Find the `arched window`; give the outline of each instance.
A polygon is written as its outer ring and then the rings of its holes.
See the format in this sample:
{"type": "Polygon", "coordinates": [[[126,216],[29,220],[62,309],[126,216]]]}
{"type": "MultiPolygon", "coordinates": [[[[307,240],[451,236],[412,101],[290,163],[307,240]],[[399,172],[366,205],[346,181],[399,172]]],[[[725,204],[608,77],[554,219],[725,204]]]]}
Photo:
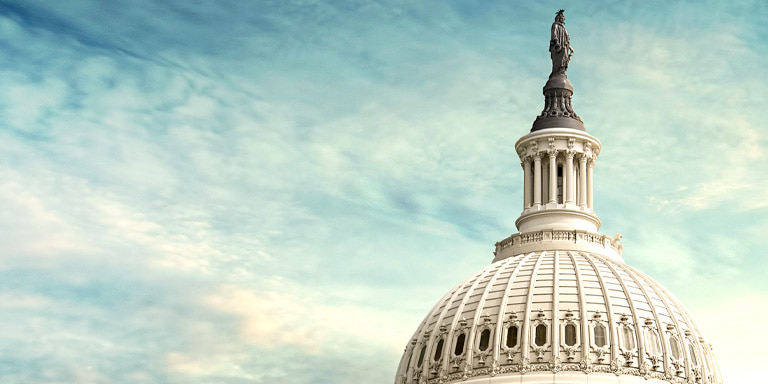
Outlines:
{"type": "Polygon", "coordinates": [[[509,348],[514,348],[517,344],[518,332],[518,328],[516,325],[512,325],[507,328],[506,346],[509,348]]]}
{"type": "Polygon", "coordinates": [[[626,350],[632,350],[635,348],[635,344],[634,333],[632,329],[627,326],[621,328],[622,333],[623,349],[626,350]]]}
{"type": "Polygon", "coordinates": [[[596,324],[594,327],[594,343],[597,347],[601,348],[605,346],[606,344],[606,330],[604,325],[600,324],[596,324]]]}
{"type": "Polygon", "coordinates": [[[693,366],[698,366],[697,356],[693,342],[689,342],[689,349],[691,361],[693,366]]]}
{"type": "Polygon", "coordinates": [[[576,333],[577,333],[576,326],[573,324],[566,324],[565,327],[565,344],[569,346],[573,346],[576,345],[577,340],[576,333]]]}
{"type": "Polygon", "coordinates": [[[426,352],[426,345],[424,345],[421,350],[419,356],[417,363],[417,367],[421,367],[423,363],[424,356],[426,352]]]}
{"type": "Polygon", "coordinates": [[[443,338],[439,339],[439,340],[435,349],[435,352],[433,357],[433,361],[437,361],[441,359],[440,358],[442,354],[444,344],[444,340],[443,338]]]}
{"type": "Polygon", "coordinates": [[[540,347],[545,345],[547,341],[547,326],[544,324],[540,324],[536,326],[535,331],[535,344],[540,347]]]}
{"type": "Polygon", "coordinates": [[[461,355],[464,351],[464,348],[466,336],[463,332],[457,336],[454,352],[454,355],[457,356],[461,355]]]}
{"type": "Polygon", "coordinates": [[[481,333],[478,347],[480,351],[485,351],[488,349],[490,340],[490,330],[488,329],[484,329],[481,333]]]}
{"type": "Polygon", "coordinates": [[[680,359],[680,353],[679,344],[677,339],[674,335],[669,337],[670,351],[671,353],[675,360],[676,359],[680,359]]]}
{"type": "Polygon", "coordinates": [[[648,352],[652,355],[659,355],[661,351],[661,348],[659,344],[659,340],[655,331],[651,329],[646,329],[646,341],[648,352]]]}

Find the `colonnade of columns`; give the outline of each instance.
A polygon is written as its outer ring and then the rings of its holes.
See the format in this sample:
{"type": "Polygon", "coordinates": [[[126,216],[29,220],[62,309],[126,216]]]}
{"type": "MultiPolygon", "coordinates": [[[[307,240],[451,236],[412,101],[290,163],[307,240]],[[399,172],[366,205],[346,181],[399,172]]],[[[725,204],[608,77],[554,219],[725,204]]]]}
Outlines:
{"type": "Polygon", "coordinates": [[[593,209],[593,170],[595,162],[591,156],[585,153],[578,153],[572,150],[557,150],[551,149],[545,152],[537,152],[529,156],[524,157],[522,164],[524,171],[524,209],[535,206],[560,205],[572,206],[576,205],[580,208],[586,208],[593,209]],[[548,166],[542,168],[542,158],[545,153],[548,166]],[[561,177],[560,190],[558,190],[558,181],[561,177]]]}

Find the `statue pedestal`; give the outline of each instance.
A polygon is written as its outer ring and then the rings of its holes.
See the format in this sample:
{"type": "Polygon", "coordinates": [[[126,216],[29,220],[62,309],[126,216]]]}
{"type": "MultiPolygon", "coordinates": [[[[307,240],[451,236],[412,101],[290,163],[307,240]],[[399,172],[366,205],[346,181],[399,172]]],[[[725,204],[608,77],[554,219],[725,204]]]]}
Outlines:
{"type": "Polygon", "coordinates": [[[570,91],[572,96],[574,90],[572,85],[565,74],[559,74],[549,78],[543,89],[545,95],[548,90],[553,89],[562,89],[570,91]]]}
{"type": "Polygon", "coordinates": [[[571,103],[571,99],[573,94],[573,87],[565,74],[558,74],[549,78],[543,89],[545,100],[545,105],[544,109],[534,122],[531,132],[548,128],[570,128],[585,131],[584,124],[578,116],[573,110],[571,103]]]}

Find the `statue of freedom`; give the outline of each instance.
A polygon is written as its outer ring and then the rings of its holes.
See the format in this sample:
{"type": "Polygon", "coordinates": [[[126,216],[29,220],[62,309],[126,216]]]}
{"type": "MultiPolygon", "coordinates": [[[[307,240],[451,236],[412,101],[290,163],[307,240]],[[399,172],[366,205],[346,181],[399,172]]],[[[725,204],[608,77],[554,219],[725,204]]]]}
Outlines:
{"type": "Polygon", "coordinates": [[[566,70],[567,70],[569,61],[574,50],[570,46],[569,36],[564,25],[565,20],[564,11],[562,9],[557,12],[554,23],[552,24],[550,46],[549,51],[551,52],[552,66],[552,73],[550,74],[550,78],[558,74],[564,75],[566,70]]]}

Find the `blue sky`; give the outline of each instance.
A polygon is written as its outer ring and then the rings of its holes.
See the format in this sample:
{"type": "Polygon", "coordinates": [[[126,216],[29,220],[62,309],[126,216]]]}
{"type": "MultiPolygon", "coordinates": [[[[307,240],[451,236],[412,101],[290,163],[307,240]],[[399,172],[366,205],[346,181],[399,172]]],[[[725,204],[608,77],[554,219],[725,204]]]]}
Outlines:
{"type": "Polygon", "coordinates": [[[757,1],[647,2],[371,1],[68,1],[0,1],[0,334],[0,381],[11,383],[335,383],[392,382],[402,349],[429,308],[452,286],[491,261],[493,244],[512,233],[522,205],[522,173],[513,146],[543,107],[541,89],[549,72],[548,34],[556,10],[566,8],[566,23],[575,51],[568,74],[575,87],[574,108],[603,146],[595,171],[596,207],[605,234],[622,233],[625,260],[662,283],[689,308],[711,339],[726,380],[736,383],[760,380],[764,337],[744,330],[768,315],[768,236],[768,139],[762,109],[768,96],[763,54],[768,46],[768,3],[757,1]]]}

